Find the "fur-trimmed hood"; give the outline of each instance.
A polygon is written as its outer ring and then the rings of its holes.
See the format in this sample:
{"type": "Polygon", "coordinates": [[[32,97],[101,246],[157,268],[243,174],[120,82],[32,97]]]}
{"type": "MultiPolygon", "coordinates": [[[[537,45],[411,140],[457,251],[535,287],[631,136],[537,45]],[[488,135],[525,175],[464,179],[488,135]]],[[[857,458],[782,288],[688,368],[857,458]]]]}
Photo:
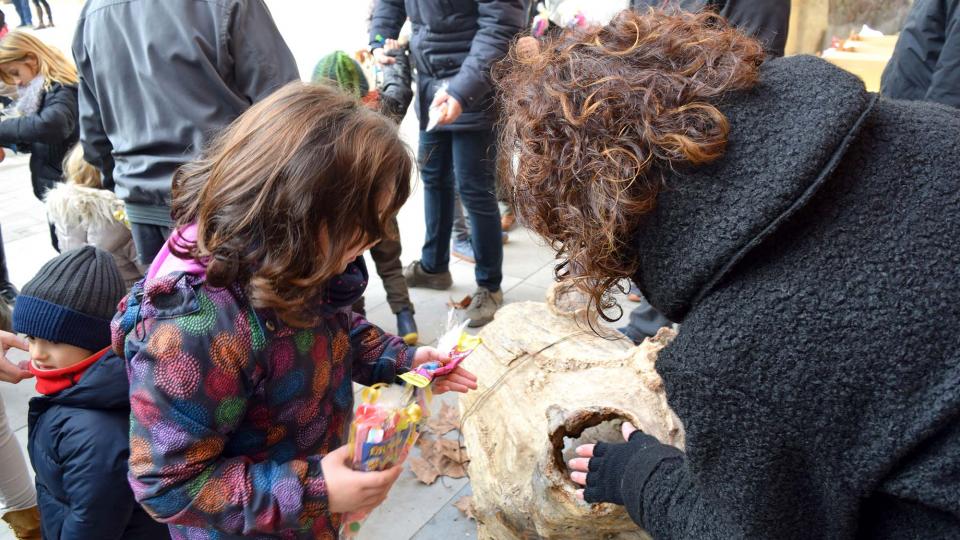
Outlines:
{"type": "Polygon", "coordinates": [[[70,227],[82,226],[87,227],[93,226],[103,228],[116,222],[125,220],[124,204],[111,191],[80,186],[67,183],[61,183],[49,190],[45,197],[46,206],[51,219],[56,223],[70,227]]]}

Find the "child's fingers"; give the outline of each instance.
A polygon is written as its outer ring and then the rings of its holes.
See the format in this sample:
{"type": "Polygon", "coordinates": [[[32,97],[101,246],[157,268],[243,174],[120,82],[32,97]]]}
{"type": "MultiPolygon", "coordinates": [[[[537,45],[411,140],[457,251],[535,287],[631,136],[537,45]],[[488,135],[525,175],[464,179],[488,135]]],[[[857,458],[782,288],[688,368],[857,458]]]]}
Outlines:
{"type": "Polygon", "coordinates": [[[440,394],[452,391],[462,393],[466,393],[470,390],[467,386],[459,384],[447,382],[438,383],[436,389],[436,393],[440,394]]]}
{"type": "Polygon", "coordinates": [[[462,377],[465,381],[469,381],[476,382],[478,379],[476,375],[459,365],[450,375],[457,375],[458,377],[462,377]]]}
{"type": "Polygon", "coordinates": [[[477,378],[471,374],[466,374],[456,371],[455,371],[446,376],[445,381],[470,387],[475,389],[477,386],[477,378]]]}

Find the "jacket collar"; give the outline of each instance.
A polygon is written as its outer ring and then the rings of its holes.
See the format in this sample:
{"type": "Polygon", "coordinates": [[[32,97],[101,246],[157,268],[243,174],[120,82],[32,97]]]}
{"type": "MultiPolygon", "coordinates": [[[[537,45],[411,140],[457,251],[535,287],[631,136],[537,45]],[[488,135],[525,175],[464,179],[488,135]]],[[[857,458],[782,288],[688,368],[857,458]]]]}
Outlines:
{"type": "Polygon", "coordinates": [[[768,61],[761,69],[761,80],[753,89],[729,95],[719,106],[730,122],[729,142],[724,157],[709,165],[672,172],[654,210],[645,216],[633,237],[639,264],[634,278],[651,304],[670,319],[679,322],[740,260],[808,202],[836,168],[849,145],[855,139],[875,100],[865,90],[861,80],[815,57],[803,56],[768,61]]]}
{"type": "Polygon", "coordinates": [[[32,427],[40,416],[53,405],[58,405],[84,409],[115,410],[129,409],[129,385],[124,361],[111,350],[103,354],[90,365],[75,384],[53,395],[35,397],[30,400],[28,424],[32,427]]]}

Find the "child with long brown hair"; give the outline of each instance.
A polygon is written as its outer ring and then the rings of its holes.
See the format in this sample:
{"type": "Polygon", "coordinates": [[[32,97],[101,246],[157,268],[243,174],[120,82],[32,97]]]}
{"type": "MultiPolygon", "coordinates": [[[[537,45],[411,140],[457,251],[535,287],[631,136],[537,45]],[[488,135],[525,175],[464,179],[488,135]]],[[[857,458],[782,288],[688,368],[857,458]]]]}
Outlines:
{"type": "MultiPolygon", "coordinates": [[[[384,500],[400,469],[367,473],[350,470],[344,436],[353,407],[352,380],[364,384],[393,381],[397,373],[424,362],[445,360],[434,348],[410,348],[398,337],[387,335],[349,309],[365,288],[367,275],[361,254],[378,240],[409,194],[412,160],[393,123],[331,87],[293,83],[246,111],[198,161],[182,169],[175,180],[173,212],[178,227],[147,273],[122,303],[114,325],[114,346],[126,355],[131,386],[131,484],[138,501],[158,520],[170,524],[173,538],[239,538],[282,534],[284,538],[336,538],[341,512],[372,509],[384,500]]],[[[439,383],[439,391],[475,389],[477,378],[461,368],[439,383]]]]}

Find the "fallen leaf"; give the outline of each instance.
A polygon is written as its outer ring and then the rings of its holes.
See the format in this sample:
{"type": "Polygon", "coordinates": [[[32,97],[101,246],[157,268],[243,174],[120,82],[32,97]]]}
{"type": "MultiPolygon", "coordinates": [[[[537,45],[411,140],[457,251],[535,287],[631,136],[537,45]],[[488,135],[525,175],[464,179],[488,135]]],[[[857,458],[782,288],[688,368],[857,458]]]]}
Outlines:
{"type": "Polygon", "coordinates": [[[456,309],[463,310],[468,308],[472,301],[472,296],[468,295],[459,301],[457,301],[451,298],[448,302],[448,307],[456,309]]]}
{"type": "Polygon", "coordinates": [[[472,499],[472,495],[467,495],[457,500],[454,504],[455,507],[465,514],[468,519],[476,519],[473,512],[472,499]]]}
{"type": "Polygon", "coordinates": [[[456,463],[462,464],[469,461],[465,448],[462,448],[458,440],[448,439],[440,439],[434,444],[433,449],[434,451],[438,451],[442,456],[456,463]]]}
{"type": "Polygon", "coordinates": [[[439,469],[440,475],[449,477],[454,479],[458,479],[467,476],[466,470],[463,464],[451,460],[443,457],[439,469]]]}
{"type": "Polygon", "coordinates": [[[411,457],[409,460],[411,470],[419,481],[427,485],[430,485],[435,482],[440,473],[432,463],[418,457],[411,457]]]}
{"type": "Polygon", "coordinates": [[[427,461],[432,461],[437,451],[437,440],[426,436],[422,436],[418,439],[417,444],[420,448],[420,454],[423,459],[427,461]]]}
{"type": "Polygon", "coordinates": [[[454,430],[458,430],[460,426],[458,411],[444,402],[439,413],[430,417],[426,423],[425,430],[433,433],[439,436],[454,430]]]}

